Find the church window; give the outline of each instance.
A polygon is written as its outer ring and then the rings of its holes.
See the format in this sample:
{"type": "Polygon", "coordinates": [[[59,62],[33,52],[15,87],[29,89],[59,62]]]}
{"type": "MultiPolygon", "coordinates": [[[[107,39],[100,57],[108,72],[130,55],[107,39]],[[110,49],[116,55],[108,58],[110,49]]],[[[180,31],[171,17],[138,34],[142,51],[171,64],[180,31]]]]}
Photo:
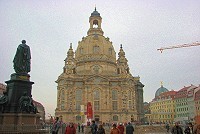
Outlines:
{"type": "Polygon", "coordinates": [[[99,21],[95,20],[93,22],[93,28],[98,28],[98,22],[99,21]]]}
{"type": "Polygon", "coordinates": [[[81,101],[76,101],[76,110],[81,110],[81,101]]]}
{"type": "Polygon", "coordinates": [[[62,101],[61,104],[61,110],[64,110],[65,109],[64,105],[64,101],[62,101]]]}
{"type": "Polygon", "coordinates": [[[98,90],[95,90],[94,93],[94,100],[99,100],[100,98],[100,94],[98,90]]]}
{"type": "Polygon", "coordinates": [[[82,47],[78,50],[80,50],[80,54],[83,54],[83,48],[82,47]]]}
{"type": "Polygon", "coordinates": [[[120,74],[120,70],[121,69],[117,68],[117,74],[120,74]]]}
{"type": "Polygon", "coordinates": [[[93,46],[93,53],[99,53],[100,49],[99,46],[93,46]]]}
{"type": "Polygon", "coordinates": [[[132,105],[130,99],[129,102],[129,109],[132,109],[132,105]]]}
{"type": "Polygon", "coordinates": [[[100,108],[99,101],[94,101],[94,110],[99,110],[100,108]]]}
{"type": "Polygon", "coordinates": [[[112,55],[112,48],[109,48],[108,53],[109,51],[109,55],[112,55]]]}
{"type": "Polygon", "coordinates": [[[118,121],[118,116],[116,115],[113,116],[113,121],[118,121]]]}
{"type": "Polygon", "coordinates": [[[117,90],[112,90],[112,100],[117,100],[117,90]]]}
{"type": "Polygon", "coordinates": [[[76,90],[76,102],[77,100],[81,101],[82,99],[82,90],[76,90]]]}
{"type": "Polygon", "coordinates": [[[117,110],[118,109],[117,105],[117,101],[113,101],[112,104],[112,108],[113,110],[117,110]]]}
{"type": "Polygon", "coordinates": [[[129,100],[131,100],[131,91],[129,91],[129,100]]]}

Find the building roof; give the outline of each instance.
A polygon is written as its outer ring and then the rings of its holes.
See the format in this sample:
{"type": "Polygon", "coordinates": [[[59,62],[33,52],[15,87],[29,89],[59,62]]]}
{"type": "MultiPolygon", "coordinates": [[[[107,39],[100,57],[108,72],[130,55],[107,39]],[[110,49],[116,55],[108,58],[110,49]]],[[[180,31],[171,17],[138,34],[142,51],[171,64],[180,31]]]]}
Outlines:
{"type": "Polygon", "coordinates": [[[162,86],[164,85],[161,85],[161,87],[157,89],[156,94],[155,92],[155,97],[159,96],[161,93],[162,93],[170,91],[166,88],[162,86]]]}
{"type": "Polygon", "coordinates": [[[100,14],[97,10],[96,12],[96,6],[95,8],[95,12],[94,10],[92,14],[91,12],[91,16],[100,16],[100,14]]]}
{"type": "Polygon", "coordinates": [[[186,87],[185,86],[176,93],[175,98],[179,99],[177,98],[183,98],[187,97],[188,93],[188,91],[194,88],[196,88],[196,86],[192,85],[186,87]]]}
{"type": "Polygon", "coordinates": [[[200,100],[200,86],[195,89],[196,90],[194,98],[195,102],[196,100],[200,100]]]}

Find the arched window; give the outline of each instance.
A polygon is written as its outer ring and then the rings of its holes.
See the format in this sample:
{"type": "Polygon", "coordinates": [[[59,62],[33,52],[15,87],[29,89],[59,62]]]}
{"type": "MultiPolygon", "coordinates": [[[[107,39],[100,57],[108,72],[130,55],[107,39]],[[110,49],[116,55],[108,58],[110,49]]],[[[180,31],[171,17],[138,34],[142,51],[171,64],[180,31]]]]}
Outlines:
{"type": "Polygon", "coordinates": [[[100,94],[99,90],[94,90],[94,95],[93,93],[94,97],[94,110],[100,110],[100,100],[99,102],[100,98],[100,94]]]}
{"type": "Polygon", "coordinates": [[[116,115],[113,116],[113,121],[118,121],[118,116],[116,115]]]}
{"type": "Polygon", "coordinates": [[[76,94],[75,98],[76,102],[76,110],[80,110],[81,108],[80,104],[81,106],[82,97],[82,90],[78,89],[80,90],[76,90],[76,94]]]}
{"type": "Polygon", "coordinates": [[[98,28],[98,22],[99,21],[95,20],[93,22],[93,28],[98,28]]]}
{"type": "Polygon", "coordinates": [[[99,90],[95,90],[94,93],[94,100],[99,100],[100,99],[100,95],[99,90]]]}

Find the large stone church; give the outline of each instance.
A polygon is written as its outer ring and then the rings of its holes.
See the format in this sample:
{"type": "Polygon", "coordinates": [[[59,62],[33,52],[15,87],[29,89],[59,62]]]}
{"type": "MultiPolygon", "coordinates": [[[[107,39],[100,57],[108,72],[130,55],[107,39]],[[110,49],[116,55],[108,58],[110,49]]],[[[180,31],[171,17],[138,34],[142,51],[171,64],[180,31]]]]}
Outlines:
{"type": "Polygon", "coordinates": [[[63,68],[63,72],[58,78],[56,82],[58,84],[57,89],[57,107],[55,111],[55,116],[60,117],[62,121],[67,122],[71,121],[77,123],[87,122],[87,106],[90,102],[92,109],[92,119],[101,122],[119,122],[136,121],[140,121],[144,118],[143,101],[143,89],[144,85],[140,81],[140,77],[133,77],[130,71],[126,57],[121,44],[118,54],[118,58],[116,58],[116,53],[112,43],[108,37],[104,37],[104,33],[101,26],[102,18],[99,13],[96,9],[92,12],[89,18],[90,27],[87,33],[87,36],[82,38],[82,40],[78,42],[78,47],[74,53],[71,43],[65,61],[65,65],[63,68]]]}

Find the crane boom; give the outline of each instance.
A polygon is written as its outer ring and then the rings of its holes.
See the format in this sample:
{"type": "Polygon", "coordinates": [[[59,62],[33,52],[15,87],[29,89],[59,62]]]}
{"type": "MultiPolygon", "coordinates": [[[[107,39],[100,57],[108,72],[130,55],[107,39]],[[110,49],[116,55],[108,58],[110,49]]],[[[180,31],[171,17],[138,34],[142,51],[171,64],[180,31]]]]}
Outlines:
{"type": "Polygon", "coordinates": [[[162,47],[158,49],[156,49],[162,53],[163,50],[169,49],[180,48],[187,47],[196,46],[200,46],[200,43],[199,42],[195,42],[190,44],[185,44],[172,46],[166,47],[162,47]]]}

